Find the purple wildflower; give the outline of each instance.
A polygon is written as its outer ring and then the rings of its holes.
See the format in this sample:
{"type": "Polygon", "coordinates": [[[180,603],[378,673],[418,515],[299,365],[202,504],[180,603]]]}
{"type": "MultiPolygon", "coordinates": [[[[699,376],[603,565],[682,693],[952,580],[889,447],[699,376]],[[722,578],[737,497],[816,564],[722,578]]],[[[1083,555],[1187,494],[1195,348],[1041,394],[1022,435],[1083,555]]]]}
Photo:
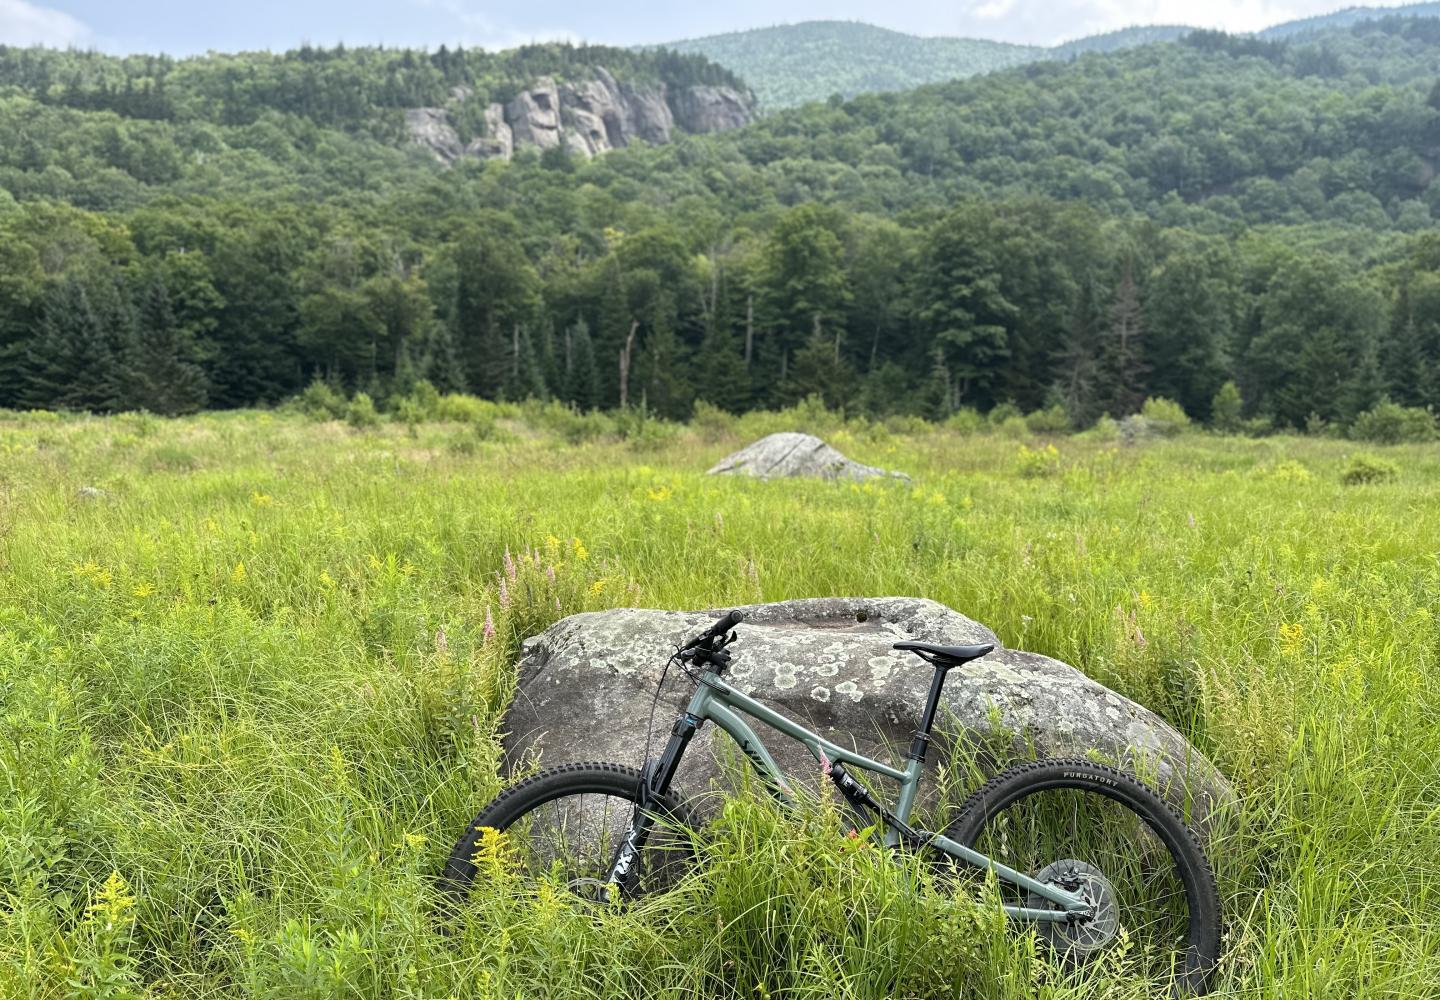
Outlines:
{"type": "Polygon", "coordinates": [[[506,574],[511,582],[517,580],[517,568],[510,551],[507,546],[504,555],[504,565],[506,574]]]}
{"type": "Polygon", "coordinates": [[[483,631],[483,635],[486,640],[494,638],[496,631],[490,608],[487,604],[483,631]]]}

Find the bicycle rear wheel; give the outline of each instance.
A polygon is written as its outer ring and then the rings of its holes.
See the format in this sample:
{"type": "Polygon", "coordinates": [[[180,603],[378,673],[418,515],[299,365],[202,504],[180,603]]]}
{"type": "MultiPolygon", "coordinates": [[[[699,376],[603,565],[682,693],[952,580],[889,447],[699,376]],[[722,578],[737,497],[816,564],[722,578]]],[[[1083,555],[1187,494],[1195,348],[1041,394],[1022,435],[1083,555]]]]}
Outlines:
{"type": "MultiPolygon", "coordinates": [[[[582,898],[601,900],[607,888],[609,871],[639,807],[640,771],[622,765],[596,762],[568,764],[537,773],[505,791],[476,816],[454,848],[440,879],[440,890],[457,903],[468,896],[477,873],[473,860],[486,828],[504,833],[504,848],[528,878],[554,877],[582,898]]],[[[662,891],[670,887],[694,865],[690,831],[696,827],[692,813],[674,794],[667,794],[652,805],[655,823],[626,884],[627,894],[633,896],[662,891]]]]}
{"type": "MultiPolygon", "coordinates": [[[[1044,882],[1082,893],[1094,904],[1093,916],[1085,920],[1034,923],[1038,935],[1067,967],[1110,974],[1141,976],[1165,985],[1176,995],[1198,996],[1208,993],[1218,957],[1220,936],[1220,905],[1214,875],[1195,835],[1170,805],[1132,775],[1086,760],[1061,759],[1021,765],[995,776],[963,805],[946,835],[997,861],[1044,882]]],[[[1003,903],[1042,910],[1059,908],[1039,895],[1001,881],[1003,903]]]]}

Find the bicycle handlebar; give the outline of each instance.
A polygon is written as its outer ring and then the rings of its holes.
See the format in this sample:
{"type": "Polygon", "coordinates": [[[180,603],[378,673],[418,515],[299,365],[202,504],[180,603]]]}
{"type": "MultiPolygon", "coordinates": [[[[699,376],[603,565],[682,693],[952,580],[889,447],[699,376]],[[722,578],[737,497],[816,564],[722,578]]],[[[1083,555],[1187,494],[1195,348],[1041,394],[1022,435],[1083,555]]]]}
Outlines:
{"type": "Polygon", "coordinates": [[[688,651],[719,636],[723,635],[744,620],[745,616],[744,612],[737,610],[732,610],[722,617],[707,631],[695,637],[682,648],[682,652],[688,651]]]}

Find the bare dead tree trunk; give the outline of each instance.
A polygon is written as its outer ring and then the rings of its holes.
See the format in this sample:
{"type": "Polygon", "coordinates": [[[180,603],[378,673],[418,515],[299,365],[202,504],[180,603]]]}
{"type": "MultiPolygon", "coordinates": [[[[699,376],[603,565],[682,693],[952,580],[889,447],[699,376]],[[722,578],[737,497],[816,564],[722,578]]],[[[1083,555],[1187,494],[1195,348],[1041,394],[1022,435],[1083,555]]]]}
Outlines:
{"type": "Polygon", "coordinates": [[[630,371],[633,345],[638,327],[638,320],[633,319],[624,345],[619,353],[619,376],[620,408],[624,409],[628,402],[629,375],[630,371]]]}
{"type": "Polygon", "coordinates": [[[746,368],[750,366],[753,352],[754,334],[754,295],[752,291],[747,297],[746,326],[744,358],[746,368]]]}

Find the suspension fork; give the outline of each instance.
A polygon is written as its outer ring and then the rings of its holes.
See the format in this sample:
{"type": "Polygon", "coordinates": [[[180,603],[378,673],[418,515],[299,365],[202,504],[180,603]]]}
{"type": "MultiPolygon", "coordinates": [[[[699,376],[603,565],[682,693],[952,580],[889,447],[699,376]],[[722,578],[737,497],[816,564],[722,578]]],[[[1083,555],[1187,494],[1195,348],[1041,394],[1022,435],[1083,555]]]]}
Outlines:
{"type": "Polygon", "coordinates": [[[630,828],[612,860],[608,881],[612,894],[625,895],[633,884],[635,874],[634,867],[655,824],[660,801],[669,790],[686,748],[704,721],[688,711],[677,719],[665,749],[660,758],[643,770],[630,828]]]}

